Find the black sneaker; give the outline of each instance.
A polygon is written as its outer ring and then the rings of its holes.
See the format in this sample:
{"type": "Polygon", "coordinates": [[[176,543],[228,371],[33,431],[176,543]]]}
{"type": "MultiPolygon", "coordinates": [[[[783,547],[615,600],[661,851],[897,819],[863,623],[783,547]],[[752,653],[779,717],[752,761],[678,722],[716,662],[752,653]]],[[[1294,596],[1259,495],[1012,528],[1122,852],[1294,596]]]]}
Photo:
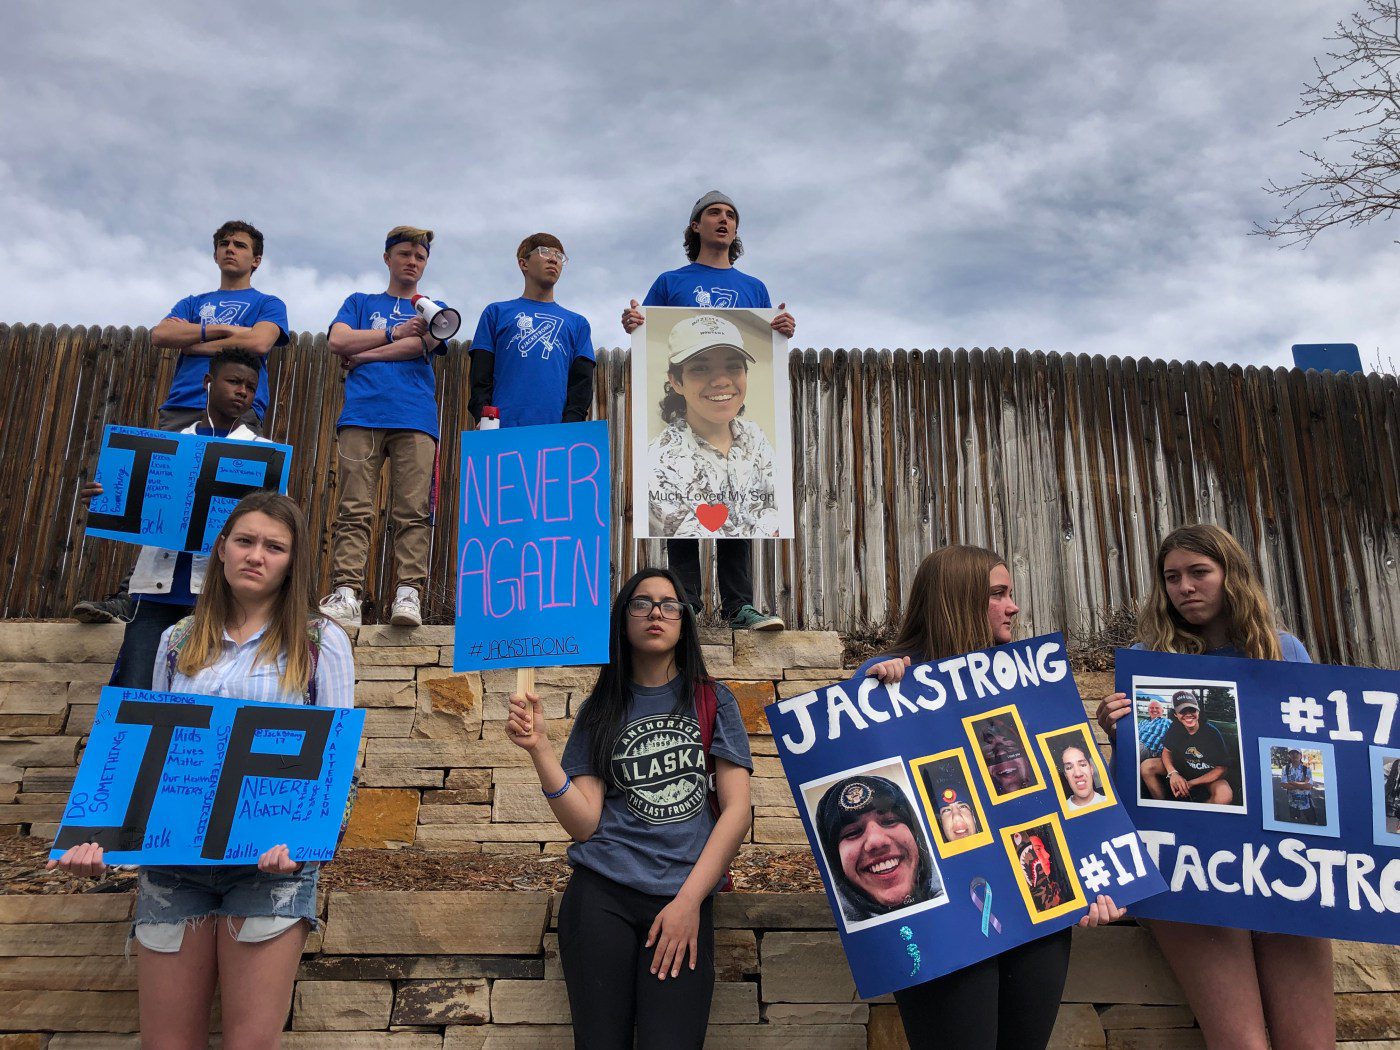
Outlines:
{"type": "Polygon", "coordinates": [[[135,606],[129,593],[122,592],[112,595],[102,600],[88,600],[77,603],[69,614],[83,623],[129,623],[134,616],[135,606]]]}

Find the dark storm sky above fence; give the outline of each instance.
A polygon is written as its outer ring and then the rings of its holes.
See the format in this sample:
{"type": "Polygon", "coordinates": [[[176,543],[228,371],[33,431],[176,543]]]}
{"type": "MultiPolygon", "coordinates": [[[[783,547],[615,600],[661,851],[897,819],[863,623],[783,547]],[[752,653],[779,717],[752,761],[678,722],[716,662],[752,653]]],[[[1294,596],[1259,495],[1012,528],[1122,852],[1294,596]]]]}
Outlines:
{"type": "Polygon", "coordinates": [[[382,288],[381,234],[400,221],[432,226],[440,235],[424,288],[475,316],[486,302],[518,293],[513,246],[536,228],[558,232],[573,256],[559,299],[592,319],[597,343],[620,345],[619,309],[661,270],[682,263],[679,239],[692,200],[717,185],[738,201],[748,266],[798,315],[798,346],[1018,346],[1057,351],[1285,365],[1291,341],[1354,340],[1368,362],[1395,355],[1394,229],[1335,231],[1307,251],[1280,251],[1246,231],[1275,208],[1260,185],[1297,174],[1297,148],[1317,145],[1324,126],[1282,127],[1325,37],[1354,0],[1119,5],[1107,2],[834,2],[445,5],[440,9],[352,5],[43,4],[7,4],[0,171],[0,315],[11,321],[153,325],[179,296],[214,285],[207,237],[222,218],[247,217],[270,238],[258,285],[286,299],[294,329],[322,331],[349,290],[382,288]]]}

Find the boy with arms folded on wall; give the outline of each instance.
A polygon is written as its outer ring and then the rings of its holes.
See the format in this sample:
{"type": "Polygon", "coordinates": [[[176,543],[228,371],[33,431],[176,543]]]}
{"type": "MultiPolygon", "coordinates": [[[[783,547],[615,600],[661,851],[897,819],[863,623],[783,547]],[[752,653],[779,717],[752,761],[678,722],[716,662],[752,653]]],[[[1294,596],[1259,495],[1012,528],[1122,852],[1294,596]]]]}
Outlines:
{"type": "MultiPolygon", "coordinates": [[[[223,223],[213,235],[214,259],[221,273],[218,290],[191,295],[181,299],[149,334],[152,347],[179,351],[176,371],[166,398],[158,412],[158,429],[178,432],[206,419],[206,380],[212,358],[223,350],[236,349],[249,352],[259,364],[256,393],[238,421],[253,434],[260,434],[270,394],[264,360],[273,348],[288,342],[287,311],[281,299],[252,288],[251,277],[262,261],[264,236],[249,223],[235,220],[223,223]]],[[[101,601],[82,601],[71,612],[80,621],[99,623],[130,622],[135,610],[128,589],[129,575],[115,594],[101,601]]]]}
{"type": "MultiPolygon", "coordinates": [[[[736,204],[725,195],[714,189],[700,198],[694,205],[682,240],[690,264],[656,277],[641,306],[766,309],[772,306],[765,283],[733,267],[744,248],[737,235],[739,217],[736,204]]],[[[786,625],[778,616],[757,610],[753,605],[750,539],[717,539],[716,556],[722,615],[734,629],[780,630],[786,625]]],[[[698,539],[667,539],[668,562],[686,586],[686,600],[699,613],[702,609],[698,539]]],[[[795,321],[781,302],[771,327],[790,339],[795,331],[795,321]]],[[[629,335],[645,321],[636,299],[622,313],[622,325],[629,335]]]]}
{"type": "Polygon", "coordinates": [[[517,264],[524,278],[524,290],[519,298],[486,306],[471,343],[471,389],[468,411],[478,420],[484,407],[492,404],[499,410],[501,427],[586,421],[593,396],[594,352],[588,320],[554,302],[554,289],[568,260],[560,240],[549,233],[536,233],[524,239],[517,248],[517,264]]]}
{"type": "Polygon", "coordinates": [[[387,233],[383,258],[390,275],[385,292],[351,294],[330,325],[328,344],[346,371],[344,408],[337,422],[339,501],[333,531],[331,594],[321,602],[320,611],[346,627],[362,623],[361,593],[376,507],[380,473],[386,458],[390,466],[390,517],[395,529],[394,552],[397,586],[389,622],[404,626],[421,626],[421,596],[426,586],[430,543],[430,515],[439,431],[432,354],[446,353],[446,346],[432,337],[411,302],[429,259],[433,235],[431,230],[399,225],[387,233]]]}

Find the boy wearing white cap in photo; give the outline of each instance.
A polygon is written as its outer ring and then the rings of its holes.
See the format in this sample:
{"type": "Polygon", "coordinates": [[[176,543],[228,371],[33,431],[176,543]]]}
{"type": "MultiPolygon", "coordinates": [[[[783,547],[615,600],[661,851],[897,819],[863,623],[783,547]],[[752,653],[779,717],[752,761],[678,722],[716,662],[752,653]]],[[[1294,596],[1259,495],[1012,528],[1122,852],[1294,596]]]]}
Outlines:
{"type": "MultiPolygon", "coordinates": [[[[641,306],[764,309],[773,308],[765,283],[734,268],[733,263],[744,251],[737,234],[739,215],[733,200],[714,189],[695,202],[684,235],[684,246],[690,265],[658,275],[641,306]]],[[[785,626],[780,617],[753,608],[749,539],[720,538],[715,543],[722,616],[736,629],[779,630],[785,626]]],[[[669,564],[685,584],[687,601],[698,611],[702,607],[698,540],[675,537],[667,541],[669,564]]],[[[781,302],[771,327],[790,339],[795,332],[795,321],[781,302]]],[[[623,328],[630,334],[645,321],[636,299],[622,313],[623,328]]],[[[741,427],[735,429],[735,444],[740,444],[741,427]]],[[[771,465],[772,448],[766,450],[771,465]]]]}
{"type": "Polygon", "coordinates": [[[740,418],[746,399],[749,365],[755,361],[736,326],[722,316],[703,314],[680,320],[670,332],[666,392],[660,407],[666,428],[648,448],[648,466],[651,473],[649,514],[652,533],[687,538],[713,535],[719,538],[777,533],[778,515],[774,499],[773,448],[757,423],[740,418]],[[730,513],[717,532],[712,532],[695,519],[696,504],[716,500],[728,506],[730,513]]]}

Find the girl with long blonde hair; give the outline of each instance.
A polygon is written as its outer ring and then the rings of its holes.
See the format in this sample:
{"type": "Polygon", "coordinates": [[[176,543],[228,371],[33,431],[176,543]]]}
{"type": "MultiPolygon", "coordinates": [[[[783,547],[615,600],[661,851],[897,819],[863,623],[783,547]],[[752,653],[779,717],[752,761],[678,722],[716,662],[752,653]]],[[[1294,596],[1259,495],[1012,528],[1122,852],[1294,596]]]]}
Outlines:
{"type": "MultiPolygon", "coordinates": [[[[1209,1046],[1291,1050],[1331,1047],[1336,1039],[1331,942],[1326,939],[1154,920],[1146,922],[1187,996],[1209,1046]]],[[[1308,652],[1297,638],[1279,629],[1269,602],[1248,555],[1232,535],[1214,524],[1198,524],[1176,528],[1159,546],[1151,590],[1143,606],[1135,649],[1310,663],[1308,652]]],[[[1210,772],[1188,777],[1164,746],[1163,757],[1144,760],[1141,767],[1151,793],[1211,800],[1229,790],[1210,772]]],[[[1102,699],[1095,717],[1113,740],[1117,724],[1132,708],[1127,694],[1115,692],[1102,699]]],[[[1201,733],[1207,728],[1198,707],[1179,705],[1201,733]]]]}
{"type": "MultiPolygon", "coordinates": [[[[308,933],[316,924],[317,865],[292,862],[286,844],[275,844],[253,865],[141,868],[134,931],[139,959],[139,1013],[143,1047],[149,1050],[206,1045],[215,986],[220,987],[225,1047],[277,1046],[290,1004],[293,980],[308,933]]],[[[346,708],[353,706],[354,671],[347,634],[329,620],[311,620],[311,547],[302,510],[286,496],[260,490],[244,498],[231,512],[214,545],[210,569],[193,614],[164,631],[155,660],[153,682],[155,690],[346,708]]],[[[100,876],[105,870],[102,847],[90,842],[70,849],[53,865],[78,875],[100,876]]]]}
{"type": "MultiPolygon", "coordinates": [[[[958,1047],[1033,1050],[1047,1046],[1057,1016],[1068,968],[1071,931],[1067,928],[933,980],[894,993],[910,1048],[958,1047]]],[[[948,546],[930,553],[921,563],[912,582],[901,629],[890,653],[866,662],[855,674],[873,676],[887,683],[901,680],[906,667],[1005,644],[1014,639],[1014,619],[1020,611],[1012,596],[1012,579],[1004,558],[991,550],[973,546],[948,546]]],[[[1108,896],[1099,896],[1079,922],[1082,927],[1118,920],[1125,914],[1108,896]]]]}

